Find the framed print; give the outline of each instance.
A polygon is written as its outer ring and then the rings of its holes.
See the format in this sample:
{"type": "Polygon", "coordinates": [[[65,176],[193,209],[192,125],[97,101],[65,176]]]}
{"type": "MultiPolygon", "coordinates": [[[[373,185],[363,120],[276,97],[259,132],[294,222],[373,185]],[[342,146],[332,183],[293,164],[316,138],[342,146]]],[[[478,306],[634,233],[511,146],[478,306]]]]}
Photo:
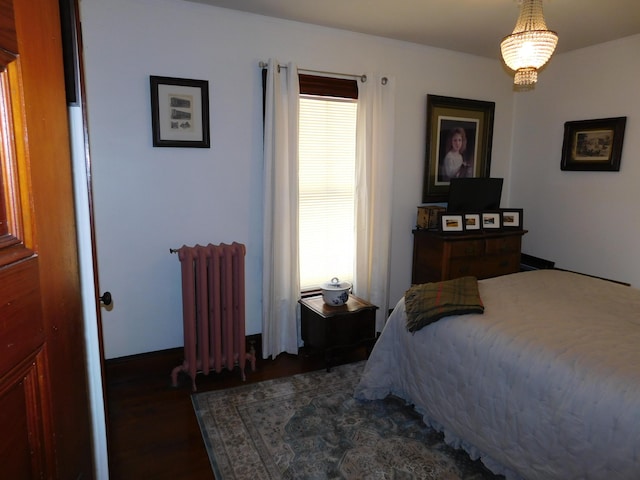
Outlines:
{"type": "Polygon", "coordinates": [[[423,188],[423,203],[447,201],[450,178],[471,177],[489,177],[490,168],[495,102],[482,101],[432,95],[427,95],[426,155],[423,188]]]}
{"type": "Polygon", "coordinates": [[[465,231],[477,231],[481,230],[481,215],[478,213],[464,213],[464,225],[465,231]]]}
{"type": "Polygon", "coordinates": [[[439,213],[439,224],[441,232],[464,232],[464,220],[462,214],[457,214],[439,213]]]}
{"type": "Polygon", "coordinates": [[[619,171],[626,121],[626,117],[611,118],[566,122],[564,126],[564,135],[561,166],[561,170],[586,171],[619,171]]]}
{"type": "Polygon", "coordinates": [[[523,229],[523,209],[502,209],[502,228],[508,228],[523,229]]]}
{"type": "Polygon", "coordinates": [[[497,230],[501,228],[501,224],[502,216],[501,212],[485,212],[481,214],[482,222],[482,228],[485,230],[497,230]]]}
{"type": "Polygon", "coordinates": [[[156,76],[150,76],[152,120],[153,147],[183,147],[210,148],[209,119],[209,104],[208,81],[156,76]]]}

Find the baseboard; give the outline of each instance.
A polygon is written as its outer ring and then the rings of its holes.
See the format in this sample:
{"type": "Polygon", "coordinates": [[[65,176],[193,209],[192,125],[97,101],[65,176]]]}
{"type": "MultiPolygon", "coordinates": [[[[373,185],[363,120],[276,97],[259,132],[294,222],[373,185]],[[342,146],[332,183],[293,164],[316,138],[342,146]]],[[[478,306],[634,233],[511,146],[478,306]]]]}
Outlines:
{"type": "Polygon", "coordinates": [[[136,354],[108,359],[104,360],[107,366],[114,365],[123,364],[151,359],[159,357],[178,357],[183,355],[183,347],[174,347],[176,348],[167,349],[136,354]]]}
{"type": "MultiPolygon", "coordinates": [[[[173,348],[136,354],[104,360],[107,367],[156,360],[161,358],[170,359],[178,358],[182,362],[184,347],[177,347],[173,348]]],[[[262,358],[262,334],[254,334],[246,336],[247,353],[250,351],[251,345],[255,350],[256,359],[262,358]]]]}
{"type": "Polygon", "coordinates": [[[536,270],[541,269],[553,269],[555,265],[554,261],[544,259],[523,253],[521,255],[521,262],[520,266],[522,271],[536,270]]]}

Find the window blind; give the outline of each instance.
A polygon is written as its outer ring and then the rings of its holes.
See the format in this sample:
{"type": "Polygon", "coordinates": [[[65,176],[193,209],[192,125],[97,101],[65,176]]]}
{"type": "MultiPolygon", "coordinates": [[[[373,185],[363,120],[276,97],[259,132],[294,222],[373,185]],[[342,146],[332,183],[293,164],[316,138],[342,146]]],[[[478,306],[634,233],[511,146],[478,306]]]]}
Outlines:
{"type": "Polygon", "coordinates": [[[353,273],[355,238],[354,208],[356,127],[357,100],[338,98],[301,95],[299,117],[299,237],[301,289],[314,289],[336,276],[342,281],[352,281],[353,273]]]}

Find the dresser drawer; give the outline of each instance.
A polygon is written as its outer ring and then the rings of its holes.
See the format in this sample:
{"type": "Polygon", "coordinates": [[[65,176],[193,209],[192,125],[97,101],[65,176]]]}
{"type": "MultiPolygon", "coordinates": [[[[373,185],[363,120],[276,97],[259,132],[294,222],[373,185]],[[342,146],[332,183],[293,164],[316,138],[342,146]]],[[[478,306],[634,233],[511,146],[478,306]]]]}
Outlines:
{"type": "Polygon", "coordinates": [[[483,255],[485,250],[485,240],[481,239],[476,240],[454,241],[450,243],[450,258],[465,257],[475,257],[483,255]]]}
{"type": "Polygon", "coordinates": [[[519,253],[521,248],[521,236],[511,236],[509,237],[490,238],[486,239],[485,251],[487,255],[514,253],[519,253]]]}
{"type": "Polygon", "coordinates": [[[484,266],[482,270],[482,278],[488,278],[518,272],[520,268],[520,252],[508,254],[486,256],[484,259],[484,266]]]}
{"type": "Polygon", "coordinates": [[[488,268],[483,257],[461,257],[457,258],[452,258],[449,263],[449,268],[445,279],[452,279],[467,276],[474,276],[478,278],[484,278],[483,274],[488,268]]]}

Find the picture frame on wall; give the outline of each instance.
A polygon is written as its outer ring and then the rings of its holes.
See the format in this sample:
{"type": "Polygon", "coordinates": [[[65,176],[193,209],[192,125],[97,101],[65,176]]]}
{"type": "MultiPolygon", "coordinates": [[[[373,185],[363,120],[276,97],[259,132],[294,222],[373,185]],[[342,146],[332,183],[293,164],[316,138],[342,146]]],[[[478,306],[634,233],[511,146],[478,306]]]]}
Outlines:
{"type": "Polygon", "coordinates": [[[523,229],[523,209],[517,208],[513,209],[502,209],[502,228],[523,229]]]}
{"type": "Polygon", "coordinates": [[[490,168],[495,102],[441,96],[427,94],[427,111],[425,169],[423,184],[423,203],[447,201],[450,179],[464,177],[489,177],[490,168]]]}
{"type": "Polygon", "coordinates": [[[439,223],[440,231],[448,233],[455,232],[464,232],[464,219],[462,214],[439,213],[439,223]]]}
{"type": "Polygon", "coordinates": [[[502,212],[484,212],[480,215],[482,215],[482,226],[483,230],[497,230],[501,229],[502,223],[502,212]]]}
{"type": "Polygon", "coordinates": [[[209,102],[208,81],[160,76],[150,76],[152,124],[153,147],[175,147],[210,148],[209,115],[209,102]]]}
{"type": "Polygon", "coordinates": [[[464,213],[464,220],[465,226],[464,224],[465,231],[471,232],[476,231],[480,231],[482,226],[481,223],[481,215],[478,213],[464,213]]]}
{"type": "Polygon", "coordinates": [[[626,121],[626,117],[610,118],[565,122],[561,166],[561,170],[576,171],[619,171],[626,121]]]}

